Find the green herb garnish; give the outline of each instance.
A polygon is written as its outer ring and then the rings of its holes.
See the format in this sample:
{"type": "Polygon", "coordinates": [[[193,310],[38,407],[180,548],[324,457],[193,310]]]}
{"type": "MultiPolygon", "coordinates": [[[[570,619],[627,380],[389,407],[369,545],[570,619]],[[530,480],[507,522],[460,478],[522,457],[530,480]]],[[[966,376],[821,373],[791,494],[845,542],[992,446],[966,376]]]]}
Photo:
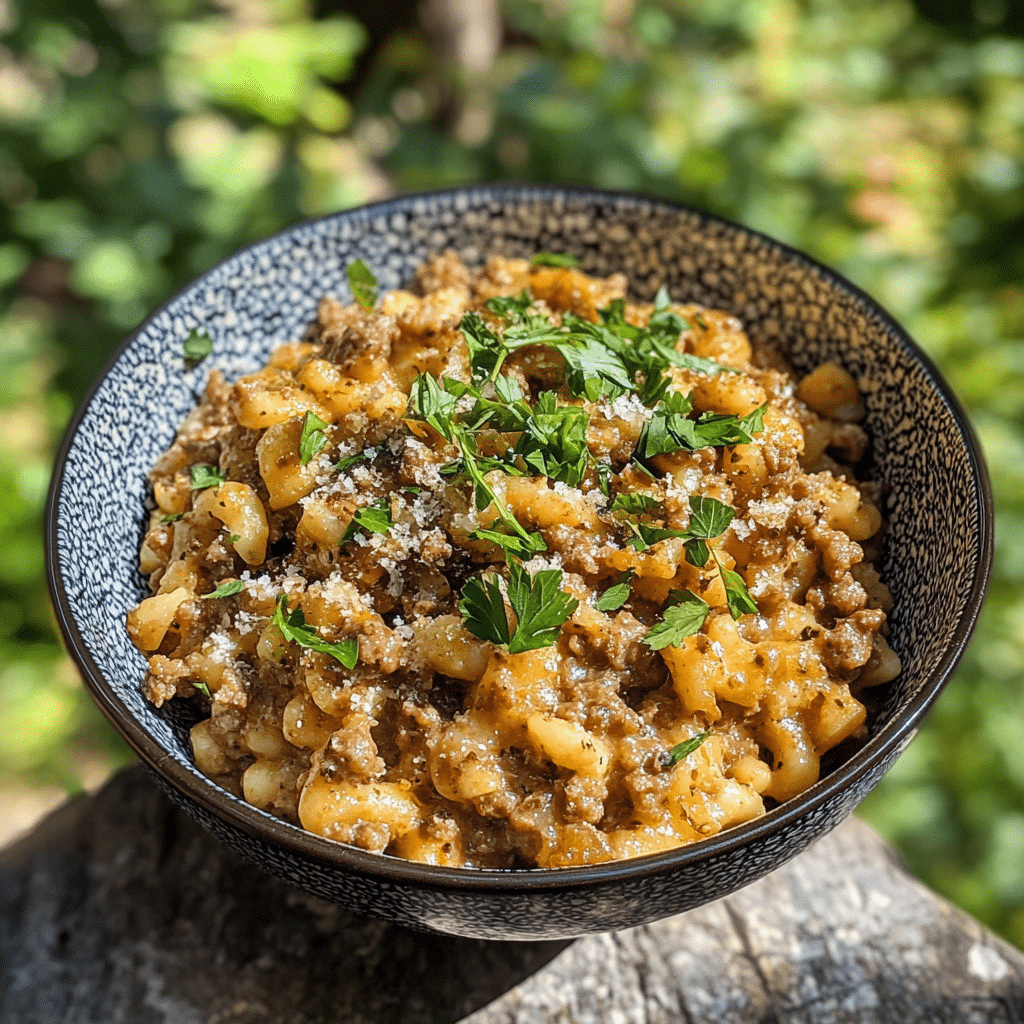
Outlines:
{"type": "Polygon", "coordinates": [[[615,496],[609,509],[610,512],[622,511],[632,515],[644,514],[653,516],[662,514],[664,510],[663,503],[652,495],[642,492],[620,492],[615,496]]]}
{"type": "Polygon", "coordinates": [[[578,258],[570,254],[546,252],[540,252],[533,256],[530,267],[574,268],[579,268],[580,264],[578,258]]]}
{"type": "Polygon", "coordinates": [[[314,628],[306,623],[301,607],[297,607],[289,613],[287,606],[287,596],[281,593],[272,621],[278,628],[286,640],[293,642],[302,647],[332,656],[347,669],[353,669],[358,659],[358,641],[354,639],[333,643],[323,640],[314,628]]]}
{"type": "Polygon", "coordinates": [[[735,514],[734,509],[718,500],[705,496],[691,496],[689,502],[691,513],[690,523],[687,531],[690,536],[686,545],[686,557],[688,562],[696,567],[701,568],[706,564],[711,551],[705,541],[719,536],[727,530],[735,514]]]}
{"type": "Polygon", "coordinates": [[[652,497],[641,492],[628,492],[616,496],[610,511],[623,511],[628,514],[623,523],[633,536],[625,543],[638,552],[664,539],[679,538],[684,539],[686,560],[695,567],[702,568],[706,565],[709,557],[713,558],[726,592],[728,606],[733,619],[748,613],[756,614],[758,610],[741,576],[724,565],[706,542],[725,533],[735,516],[735,510],[726,504],[708,496],[694,495],[689,498],[691,517],[686,530],[660,527],[637,521],[634,516],[641,514],[654,515],[661,511],[661,506],[652,497]]]}
{"type": "Polygon", "coordinates": [[[209,698],[211,697],[211,691],[206,683],[199,681],[192,681],[193,688],[204,695],[209,698]]]}
{"type": "Polygon", "coordinates": [[[511,631],[497,578],[492,575],[468,580],[464,587],[459,607],[469,631],[480,638],[507,647],[509,653],[514,654],[554,645],[563,626],[578,606],[578,600],[561,590],[563,575],[560,569],[541,570],[532,576],[517,560],[508,562],[509,576],[507,588],[509,602],[516,617],[515,631],[511,631]]]}
{"type": "Polygon", "coordinates": [[[187,513],[185,511],[174,514],[166,514],[162,516],[159,521],[162,524],[171,524],[180,521],[187,513]]]}
{"type": "Polygon", "coordinates": [[[742,577],[737,572],[722,565],[716,555],[715,560],[726,594],[730,615],[737,620],[742,614],[757,614],[759,610],[750,594],[742,577]]]}
{"type": "Polygon", "coordinates": [[[347,265],[347,277],[350,290],[355,301],[368,313],[372,311],[376,305],[378,288],[378,280],[360,258],[347,265]]]}
{"type": "Polygon", "coordinates": [[[665,609],[661,622],[650,628],[642,641],[653,650],[659,650],[668,646],[676,646],[687,637],[699,632],[710,611],[710,606],[699,597],[688,590],[670,592],[670,599],[673,603],[665,609]]]}
{"type": "Polygon", "coordinates": [[[387,498],[382,497],[373,504],[356,509],[339,543],[343,545],[352,540],[361,529],[373,533],[386,534],[393,524],[390,508],[390,503],[387,498]]]}
{"type": "Polygon", "coordinates": [[[629,599],[633,574],[630,570],[619,576],[613,584],[601,594],[595,603],[596,609],[603,612],[609,612],[617,610],[629,599]]]}
{"type": "Polygon", "coordinates": [[[501,417],[506,427],[510,422],[523,430],[530,411],[524,402],[520,409],[521,391],[510,382],[503,385],[505,399],[516,399],[512,403],[484,400],[478,389],[447,379],[443,388],[430,374],[420,374],[414,382],[410,395],[409,416],[429,424],[460,450],[460,461],[449,468],[448,474],[463,473],[473,486],[475,507],[479,512],[493,505],[503,531],[481,530],[471,535],[476,539],[491,540],[502,544],[509,553],[524,557],[546,550],[546,544],[539,534],[529,532],[519,522],[485,479],[485,473],[498,467],[506,472],[523,474],[513,464],[500,462],[480,455],[473,432],[501,417]],[[477,401],[472,410],[463,417],[455,413],[456,402],[467,393],[476,396],[477,401]]]}
{"type": "Polygon", "coordinates": [[[496,574],[488,574],[468,580],[462,590],[459,608],[467,628],[474,636],[498,645],[508,645],[511,639],[503,595],[496,574]]]}
{"type": "Polygon", "coordinates": [[[245,586],[242,580],[235,579],[221,583],[214,591],[202,596],[202,599],[207,600],[217,599],[234,595],[244,590],[245,586]]]}
{"type": "Polygon", "coordinates": [[[219,486],[225,482],[225,478],[216,467],[209,464],[196,464],[191,467],[190,474],[191,489],[198,490],[219,486]]]}
{"type": "Polygon", "coordinates": [[[554,392],[546,391],[539,394],[537,404],[523,426],[523,431],[513,453],[520,456],[529,471],[567,484],[572,487],[578,487],[586,473],[591,461],[586,434],[589,418],[585,409],[575,406],[558,406],[554,392]]]}
{"type": "Polygon", "coordinates": [[[186,363],[192,368],[202,361],[211,354],[213,347],[213,342],[209,335],[196,329],[187,336],[183,343],[183,356],[186,363]]]}
{"type": "Polygon", "coordinates": [[[328,423],[310,410],[307,410],[304,416],[299,444],[299,452],[302,465],[307,465],[324,447],[327,443],[327,437],[324,431],[328,427],[328,423]]]}
{"type": "Polygon", "coordinates": [[[336,471],[343,472],[362,461],[367,461],[371,459],[376,449],[365,449],[348,456],[342,458],[333,466],[336,471]]]}
{"type": "Polygon", "coordinates": [[[668,752],[665,762],[666,767],[672,767],[696,751],[711,734],[710,729],[705,731],[671,748],[668,752]]]}
{"type": "Polygon", "coordinates": [[[625,544],[639,552],[663,540],[679,538],[689,539],[689,530],[658,527],[628,519],[623,523],[633,535],[625,544]]]}

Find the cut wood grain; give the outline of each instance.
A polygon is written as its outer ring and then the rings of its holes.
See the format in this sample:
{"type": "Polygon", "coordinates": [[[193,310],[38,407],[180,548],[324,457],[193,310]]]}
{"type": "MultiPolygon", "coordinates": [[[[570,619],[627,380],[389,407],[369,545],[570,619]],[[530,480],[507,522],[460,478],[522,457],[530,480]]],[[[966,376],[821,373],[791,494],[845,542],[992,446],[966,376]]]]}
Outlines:
{"type": "Polygon", "coordinates": [[[404,1024],[467,1021],[473,1024],[687,1022],[691,1024],[978,1024],[1024,1022],[1024,956],[908,877],[889,848],[866,826],[852,819],[774,875],[704,908],[644,927],[563,943],[496,943],[421,934],[356,915],[307,896],[238,858],[171,804],[140,767],[121,772],[100,794],[69,801],[26,837],[0,853],[0,1024],[155,1022],[162,1024],[404,1024]]]}

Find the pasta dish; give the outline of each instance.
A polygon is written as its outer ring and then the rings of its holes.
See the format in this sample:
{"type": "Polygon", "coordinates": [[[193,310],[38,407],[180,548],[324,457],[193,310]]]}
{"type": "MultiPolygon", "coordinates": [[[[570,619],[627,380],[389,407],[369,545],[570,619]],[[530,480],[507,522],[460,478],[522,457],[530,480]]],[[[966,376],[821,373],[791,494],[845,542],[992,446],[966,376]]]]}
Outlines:
{"type": "Polygon", "coordinates": [[[764,813],[818,781],[823,755],[843,756],[865,735],[865,690],[895,678],[900,664],[884,638],[892,597],[880,577],[883,484],[855,477],[867,449],[862,399],[849,372],[830,362],[799,379],[772,346],[753,347],[729,313],[674,302],[663,288],[652,303],[630,299],[626,277],[593,278],[562,254],[490,259],[476,271],[446,252],[420,267],[414,289],[382,293],[362,262],[350,265],[351,305],[326,296],[304,337],[275,350],[265,368],[231,383],[212,371],[203,398],[150,474],[155,504],[139,558],[153,592],[128,614],[128,633],[149,661],[143,689],[154,704],[189,697],[199,710],[190,738],[198,770],[250,803],[319,835],[372,851],[445,866],[500,868],[563,867],[631,857],[689,844],[764,813]]]}

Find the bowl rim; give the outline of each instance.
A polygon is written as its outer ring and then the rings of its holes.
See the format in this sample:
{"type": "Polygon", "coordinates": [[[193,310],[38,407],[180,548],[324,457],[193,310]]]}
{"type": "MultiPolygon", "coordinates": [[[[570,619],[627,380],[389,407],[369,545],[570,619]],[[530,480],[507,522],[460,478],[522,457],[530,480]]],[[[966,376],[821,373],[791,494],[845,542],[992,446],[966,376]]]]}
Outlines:
{"type": "Polygon", "coordinates": [[[57,452],[47,498],[44,527],[47,583],[59,632],[97,706],[143,762],[176,791],[214,817],[258,841],[275,844],[305,860],[384,882],[440,890],[495,890],[500,893],[537,893],[592,888],[624,879],[651,878],[692,866],[769,838],[829,803],[836,794],[855,785],[881,760],[906,746],[959,663],[978,619],[992,569],[994,516],[990,482],[979,442],[961,404],[926,353],[877,301],[832,269],[771,236],[687,204],[644,194],[589,187],[521,182],[494,182],[413,192],[299,222],[236,251],[184,285],[131,332],[106,363],[74,411],[57,452]],[[258,250],[308,227],[355,216],[369,218],[405,212],[422,199],[453,202],[460,196],[505,202],[570,198],[578,202],[616,203],[697,216],[701,222],[758,239],[812,270],[852,298],[905,346],[949,410],[965,444],[973,489],[980,508],[978,554],[968,600],[943,655],[905,708],[843,763],[799,795],[756,818],[689,845],[632,858],[571,867],[522,869],[450,868],[376,854],[321,837],[248,804],[197,773],[188,772],[175,753],[164,748],[122,704],[91,655],[74,619],[59,566],[57,518],[69,451],[101,385],[138,336],[177,301],[241,256],[258,250]]]}

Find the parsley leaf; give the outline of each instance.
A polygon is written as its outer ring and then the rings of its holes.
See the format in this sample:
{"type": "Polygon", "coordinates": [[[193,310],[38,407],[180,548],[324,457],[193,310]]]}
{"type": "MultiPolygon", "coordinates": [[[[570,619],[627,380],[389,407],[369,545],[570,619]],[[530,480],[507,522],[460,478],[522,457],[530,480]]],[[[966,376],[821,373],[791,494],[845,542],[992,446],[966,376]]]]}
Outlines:
{"type": "Polygon", "coordinates": [[[753,410],[739,421],[739,426],[740,430],[752,438],[754,434],[759,433],[763,430],[763,421],[764,415],[767,410],[767,401],[765,403],[753,410]]]}
{"type": "Polygon", "coordinates": [[[710,611],[710,606],[690,590],[680,592],[674,591],[669,594],[674,603],[664,610],[661,622],[650,628],[642,641],[654,651],[669,646],[676,646],[687,637],[699,632],[710,611]]]}
{"type": "Polygon", "coordinates": [[[633,574],[630,570],[619,576],[613,584],[603,592],[595,603],[596,609],[603,612],[617,611],[629,598],[633,574]]]}
{"type": "Polygon", "coordinates": [[[683,760],[698,749],[711,734],[710,729],[705,731],[671,748],[664,763],[667,767],[671,767],[683,760]]]}
{"type": "Polygon", "coordinates": [[[580,264],[578,258],[570,254],[546,252],[541,252],[534,255],[531,261],[531,267],[575,268],[579,268],[580,264]]]}
{"type": "Polygon", "coordinates": [[[752,442],[752,434],[761,429],[766,404],[742,418],[729,414],[705,412],[695,419],[688,417],[693,408],[689,397],[677,392],[670,392],[658,403],[650,420],[645,424],[637,441],[636,452],[641,458],[650,458],[656,455],[681,450],[694,450],[711,446],[724,446],[752,442]]]}
{"type": "Polygon", "coordinates": [[[637,551],[643,551],[648,547],[663,540],[677,538],[690,539],[689,531],[680,529],[658,527],[627,520],[625,524],[627,528],[634,536],[627,541],[627,545],[637,551]]]}
{"type": "Polygon", "coordinates": [[[590,417],[585,409],[575,406],[558,406],[554,391],[541,392],[532,414],[523,425],[523,431],[514,449],[531,472],[577,487],[586,474],[590,461],[586,433],[590,417]]]}
{"type": "Polygon", "coordinates": [[[457,401],[457,397],[441,387],[436,378],[428,373],[422,373],[417,376],[410,391],[409,406],[409,415],[430,425],[449,441],[453,440],[454,427],[452,419],[457,401]]]}
{"type": "Polygon", "coordinates": [[[541,570],[533,576],[520,564],[513,560],[509,565],[508,597],[518,622],[507,648],[511,654],[542,648],[554,644],[563,626],[578,606],[578,600],[561,590],[563,572],[558,569],[541,570]]]}
{"type": "Polygon", "coordinates": [[[299,452],[302,465],[307,465],[323,448],[326,444],[328,439],[324,432],[329,424],[308,409],[304,416],[299,444],[299,452]]]}
{"type": "Polygon", "coordinates": [[[221,583],[214,591],[204,595],[202,595],[202,599],[207,600],[221,598],[234,595],[244,590],[245,586],[242,580],[236,579],[221,583]]]}
{"type": "Polygon", "coordinates": [[[334,469],[340,472],[343,472],[362,461],[369,459],[369,454],[367,450],[362,450],[350,456],[344,457],[334,465],[334,469]]]}
{"type": "Polygon", "coordinates": [[[528,315],[533,301],[529,292],[525,287],[519,296],[496,296],[489,299],[484,303],[486,309],[502,319],[515,322],[524,318],[528,315]]]}
{"type": "Polygon", "coordinates": [[[694,495],[689,498],[691,516],[688,530],[695,538],[710,539],[720,536],[727,530],[735,514],[735,510],[728,505],[708,496],[694,495]]]}
{"type": "Polygon", "coordinates": [[[221,485],[225,482],[225,478],[216,467],[203,463],[194,465],[190,468],[190,481],[192,489],[200,490],[221,485]]]}
{"type": "Polygon", "coordinates": [[[692,450],[697,447],[693,424],[687,415],[693,408],[692,403],[688,396],[678,392],[669,392],[655,407],[651,419],[645,423],[637,442],[636,451],[641,458],[650,458],[655,455],[687,448],[692,450]]]}
{"type": "Polygon", "coordinates": [[[390,508],[390,503],[387,498],[382,497],[369,506],[364,506],[356,509],[345,531],[340,539],[339,544],[343,545],[352,540],[361,529],[374,533],[386,534],[393,524],[390,508]]]}
{"type": "Polygon", "coordinates": [[[372,311],[376,304],[377,299],[378,281],[366,265],[360,258],[347,265],[347,277],[350,290],[355,301],[368,313],[372,311]]]}
{"type": "Polygon", "coordinates": [[[649,493],[636,491],[637,492],[618,492],[612,502],[609,512],[622,511],[634,515],[644,514],[653,516],[662,514],[664,509],[661,501],[649,493]]]}
{"type": "Polygon", "coordinates": [[[705,540],[701,538],[694,538],[687,541],[685,548],[685,556],[687,562],[697,568],[703,568],[707,563],[710,553],[710,549],[705,540]]]}
{"type": "MultiPolygon", "coordinates": [[[[566,385],[574,395],[596,401],[602,397],[613,399],[631,392],[635,387],[632,377],[624,363],[591,332],[585,329],[571,340],[556,345],[566,362],[566,385]]],[[[590,326],[589,321],[579,321],[590,326]]]]}
{"type": "Polygon", "coordinates": [[[508,354],[508,350],[501,336],[491,329],[479,314],[468,310],[463,316],[459,324],[459,329],[462,333],[468,347],[474,379],[494,379],[501,365],[508,354]]]}
{"type": "Polygon", "coordinates": [[[736,619],[745,614],[758,614],[759,609],[750,594],[742,577],[736,572],[721,564],[716,557],[716,562],[722,582],[726,592],[727,602],[731,616],[736,619]]]}
{"type": "Polygon", "coordinates": [[[516,617],[516,629],[511,631],[497,578],[492,575],[474,578],[465,584],[459,606],[467,628],[474,635],[496,644],[507,646],[509,653],[514,654],[554,645],[563,626],[578,606],[578,600],[561,590],[563,575],[560,569],[542,570],[532,576],[517,560],[508,562],[509,576],[507,587],[508,598],[516,617]]]}
{"type": "Polygon", "coordinates": [[[507,533],[481,527],[470,534],[471,539],[493,542],[503,548],[507,556],[513,556],[527,559],[546,550],[546,545],[539,534],[527,534],[523,536],[518,533],[507,533]]]}
{"type": "Polygon", "coordinates": [[[211,354],[213,347],[213,341],[207,333],[194,329],[186,338],[183,343],[183,357],[189,368],[193,368],[211,354]]]}
{"type": "Polygon", "coordinates": [[[698,495],[689,497],[691,515],[688,531],[691,538],[686,544],[686,559],[692,565],[701,569],[706,564],[711,551],[705,541],[720,536],[727,529],[735,514],[735,510],[716,499],[707,496],[698,495]]]}
{"type": "Polygon", "coordinates": [[[468,580],[463,588],[459,608],[469,632],[481,639],[489,641],[497,645],[507,645],[511,640],[504,600],[496,576],[489,574],[468,580]]]}
{"type": "Polygon", "coordinates": [[[287,607],[287,597],[283,592],[279,598],[272,621],[278,627],[285,639],[295,643],[302,647],[330,655],[348,669],[353,669],[358,659],[358,641],[354,639],[333,643],[325,641],[312,626],[307,625],[301,607],[297,607],[289,613],[287,607]]]}
{"type": "Polygon", "coordinates": [[[183,511],[175,514],[166,514],[160,517],[160,524],[171,524],[180,521],[187,513],[183,511]]]}

